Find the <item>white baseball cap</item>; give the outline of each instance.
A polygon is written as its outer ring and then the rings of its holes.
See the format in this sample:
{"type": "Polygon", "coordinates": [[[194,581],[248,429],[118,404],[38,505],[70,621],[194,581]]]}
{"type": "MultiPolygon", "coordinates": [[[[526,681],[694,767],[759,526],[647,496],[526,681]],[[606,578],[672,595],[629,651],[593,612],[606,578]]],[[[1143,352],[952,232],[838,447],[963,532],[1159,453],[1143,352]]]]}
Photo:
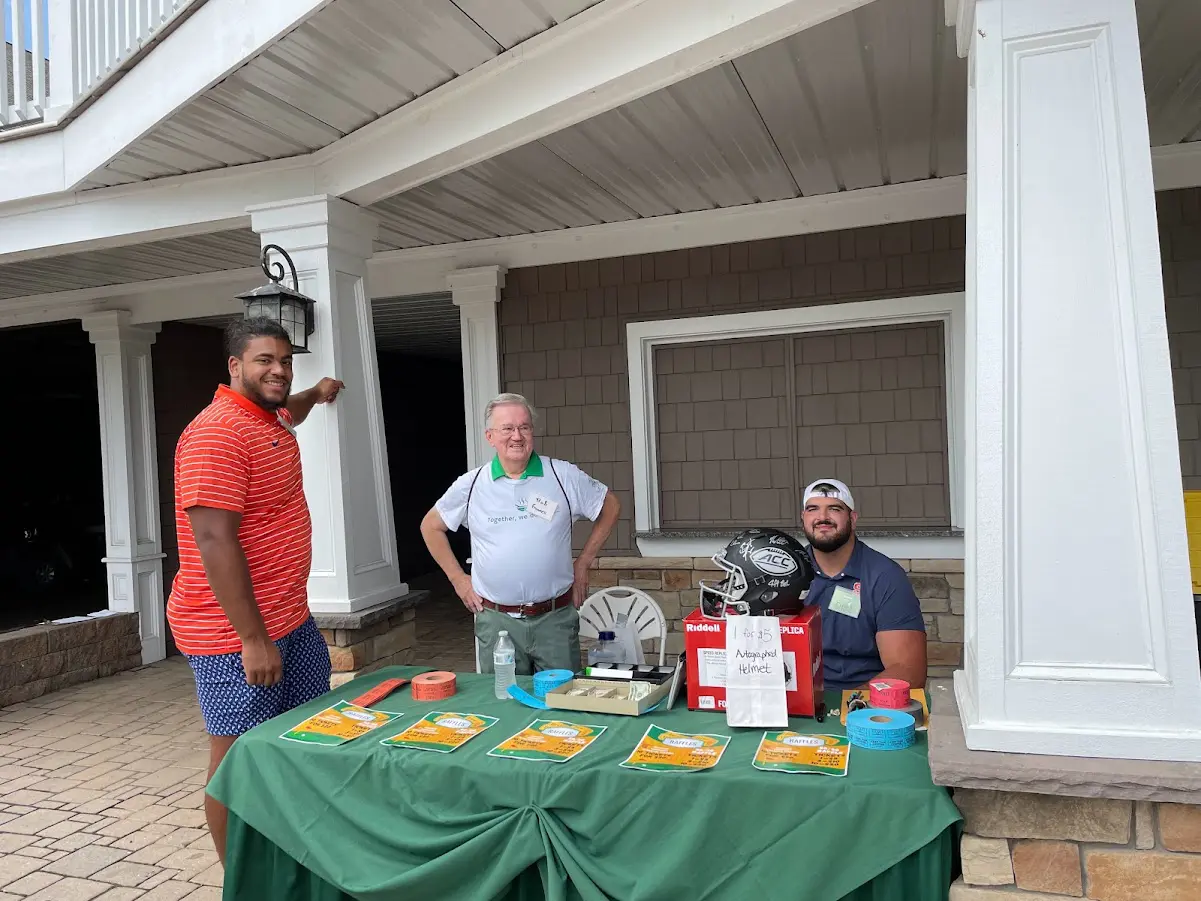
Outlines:
{"type": "Polygon", "coordinates": [[[842,501],[852,512],[855,508],[853,496],[845,483],[836,479],[818,479],[810,484],[805,490],[803,494],[801,505],[803,509],[810,498],[817,497],[835,498],[842,501]]]}

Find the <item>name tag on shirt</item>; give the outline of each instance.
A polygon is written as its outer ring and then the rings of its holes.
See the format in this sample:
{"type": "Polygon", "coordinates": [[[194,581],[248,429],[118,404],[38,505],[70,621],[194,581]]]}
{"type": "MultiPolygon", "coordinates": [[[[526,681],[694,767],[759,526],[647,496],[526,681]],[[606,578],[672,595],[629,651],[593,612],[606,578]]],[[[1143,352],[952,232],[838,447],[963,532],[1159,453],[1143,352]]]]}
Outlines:
{"type": "Polygon", "coordinates": [[[540,495],[536,495],[532,500],[528,508],[530,513],[535,516],[548,522],[552,520],[558,506],[557,502],[552,501],[540,495]]]}
{"type": "Polygon", "coordinates": [[[831,600],[829,610],[853,618],[858,618],[861,608],[860,593],[839,585],[834,591],[831,600]]]}

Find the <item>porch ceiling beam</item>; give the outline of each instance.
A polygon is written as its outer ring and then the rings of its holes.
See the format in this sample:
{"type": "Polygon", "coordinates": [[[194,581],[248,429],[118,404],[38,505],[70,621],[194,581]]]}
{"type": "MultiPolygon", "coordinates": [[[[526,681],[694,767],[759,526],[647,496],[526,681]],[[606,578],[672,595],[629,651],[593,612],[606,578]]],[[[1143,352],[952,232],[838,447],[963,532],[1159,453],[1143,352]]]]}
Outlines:
{"type": "Polygon", "coordinates": [[[57,131],[46,135],[35,167],[19,166],[30,149],[20,146],[30,139],[15,135],[0,144],[0,171],[23,172],[22,179],[0,179],[0,202],[73,190],[126,149],[180,109],[204,94],[208,89],[271,46],[294,28],[333,0],[272,0],[266,3],[243,0],[210,0],[198,6],[166,39],[156,44],[147,54],[57,131]],[[36,175],[31,183],[23,174],[31,170],[36,175]]]}
{"type": "MultiPolygon", "coordinates": [[[[461,269],[496,265],[515,268],[664,251],[964,214],[965,210],[965,178],[957,177],[759,204],[503,238],[417,248],[376,254],[368,263],[372,298],[445,292],[447,273],[461,269]]],[[[263,280],[258,269],[241,269],[0,300],[0,326],[73,318],[83,312],[114,308],[131,310],[135,322],[212,315],[237,308],[232,297],[263,280]]]]}
{"type": "Polygon", "coordinates": [[[934,180],[793,199],[518,236],[415,248],[377,254],[372,261],[372,294],[380,297],[444,291],[446,274],[457,269],[500,264],[509,269],[667,251],[959,215],[966,212],[966,180],[961,175],[934,180]]]}
{"type": "MultiPolygon", "coordinates": [[[[237,166],[221,171],[95,191],[27,205],[23,212],[12,206],[0,219],[0,264],[250,226],[246,206],[317,194],[313,168],[303,159],[237,166]]],[[[547,262],[596,258],[627,252],[602,250],[619,246],[616,238],[593,244],[599,236],[627,235],[637,242],[660,241],[664,246],[637,245],[649,251],[703,245],[710,229],[729,236],[708,243],[852,227],[856,224],[837,224],[854,208],[888,210],[892,221],[924,217],[910,212],[923,206],[931,210],[925,217],[966,213],[962,176],[719,210],[690,213],[548,233],[421,248],[377,255],[374,263],[402,257],[411,261],[452,258],[458,266],[504,264],[513,266],[542,264],[519,260],[544,253],[547,262]],[[519,261],[504,260],[501,253],[528,246],[542,249],[517,252],[519,261]],[[740,239],[737,229],[748,230],[740,239]],[[827,219],[816,218],[819,209],[827,219]]],[[[1201,142],[1151,148],[1156,191],[1201,186],[1201,142]]]]}
{"type": "Polygon", "coordinates": [[[1162,191],[1201,186],[1201,141],[1155,147],[1152,148],[1152,169],[1155,191],[1162,191]]]}
{"type": "Polygon", "coordinates": [[[582,121],[861,6],[869,0],[632,0],[605,0],[314,154],[320,191],[366,205],[459,170],[582,121]]]}
{"type": "Polygon", "coordinates": [[[182,176],[61,196],[51,201],[36,201],[0,209],[0,263],[49,257],[77,251],[95,250],[250,226],[247,206],[315,194],[312,168],[305,159],[251,164],[195,175],[182,176]]]}

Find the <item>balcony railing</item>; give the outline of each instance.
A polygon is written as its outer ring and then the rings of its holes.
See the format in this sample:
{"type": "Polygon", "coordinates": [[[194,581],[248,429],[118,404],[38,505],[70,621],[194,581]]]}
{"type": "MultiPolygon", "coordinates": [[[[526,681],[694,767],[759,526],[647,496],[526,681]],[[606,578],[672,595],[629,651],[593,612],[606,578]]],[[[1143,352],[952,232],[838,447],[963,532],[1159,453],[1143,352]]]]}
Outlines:
{"type": "Polygon", "coordinates": [[[94,92],[107,78],[127,64],[186,8],[204,0],[0,0],[3,12],[5,44],[4,77],[0,79],[0,128],[41,121],[53,110],[59,115],[94,92]]]}

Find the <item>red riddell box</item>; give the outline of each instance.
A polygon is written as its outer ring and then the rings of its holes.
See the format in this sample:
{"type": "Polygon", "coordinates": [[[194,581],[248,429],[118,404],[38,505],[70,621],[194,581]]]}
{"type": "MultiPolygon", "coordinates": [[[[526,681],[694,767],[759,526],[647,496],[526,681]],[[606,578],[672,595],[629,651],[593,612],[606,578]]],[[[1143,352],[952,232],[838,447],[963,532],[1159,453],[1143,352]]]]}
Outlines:
{"type": "MultiPolygon", "coordinates": [[[[823,677],[820,608],[815,605],[804,609],[799,615],[780,618],[781,642],[787,678],[786,702],[788,714],[794,716],[813,716],[823,691],[823,677]]],[[[725,678],[725,651],[726,643],[725,620],[707,619],[698,608],[684,620],[687,677],[688,709],[724,711],[726,701],[725,678]]]]}

